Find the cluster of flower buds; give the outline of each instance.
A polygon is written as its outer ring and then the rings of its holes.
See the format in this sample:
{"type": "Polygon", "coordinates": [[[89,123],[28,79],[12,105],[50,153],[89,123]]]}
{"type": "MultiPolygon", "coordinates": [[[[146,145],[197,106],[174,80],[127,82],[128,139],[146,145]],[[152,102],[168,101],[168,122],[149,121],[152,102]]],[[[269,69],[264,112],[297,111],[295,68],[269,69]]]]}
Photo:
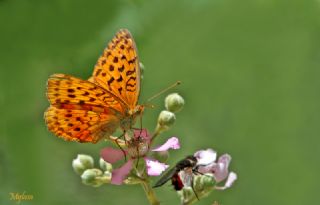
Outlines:
{"type": "Polygon", "coordinates": [[[79,175],[80,175],[82,180],[83,184],[95,187],[99,187],[103,184],[110,183],[112,176],[112,165],[109,163],[100,158],[99,162],[100,166],[100,169],[96,168],[94,168],[94,161],[92,157],[88,155],[80,154],[78,154],[77,158],[72,161],[72,166],[75,172],[79,175]]]}
{"type": "Polygon", "coordinates": [[[165,98],[165,104],[166,110],[161,111],[158,118],[158,121],[155,134],[156,133],[160,133],[167,130],[175,123],[176,119],[175,113],[179,112],[183,108],[184,104],[184,100],[180,95],[176,93],[172,93],[165,98]]]}

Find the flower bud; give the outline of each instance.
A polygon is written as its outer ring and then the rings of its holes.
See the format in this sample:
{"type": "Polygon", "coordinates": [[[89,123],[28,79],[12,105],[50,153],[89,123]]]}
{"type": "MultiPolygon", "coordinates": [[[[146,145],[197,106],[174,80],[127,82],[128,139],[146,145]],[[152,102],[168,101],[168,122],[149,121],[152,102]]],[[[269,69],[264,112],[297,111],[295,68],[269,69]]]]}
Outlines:
{"type": "Polygon", "coordinates": [[[175,113],[179,111],[183,108],[184,104],[184,99],[177,93],[173,93],[169,95],[165,98],[165,106],[167,110],[172,112],[175,113]]]}
{"type": "Polygon", "coordinates": [[[194,177],[194,184],[195,190],[200,191],[211,191],[214,186],[216,183],[216,182],[212,174],[205,174],[203,175],[199,175],[194,177]]]}
{"type": "Polygon", "coordinates": [[[195,198],[196,198],[195,194],[192,188],[190,187],[184,187],[183,189],[177,192],[180,197],[181,203],[182,204],[189,204],[187,203],[186,202],[190,201],[195,198]]]}
{"type": "Polygon", "coordinates": [[[183,204],[191,204],[206,196],[213,190],[216,183],[212,174],[206,174],[202,175],[198,175],[194,176],[193,181],[193,190],[192,187],[185,187],[179,192],[178,193],[180,196],[182,205],[183,204]]]}
{"type": "Polygon", "coordinates": [[[89,169],[85,170],[81,176],[82,181],[84,184],[93,186],[97,187],[103,184],[102,180],[97,179],[103,176],[101,175],[103,174],[101,170],[93,168],[94,169],[89,169]]]}
{"type": "Polygon", "coordinates": [[[107,162],[101,158],[100,158],[99,162],[100,166],[101,169],[107,172],[112,172],[112,164],[111,164],[107,162]]]}
{"type": "Polygon", "coordinates": [[[110,183],[112,178],[112,173],[108,171],[105,171],[103,175],[103,176],[95,178],[98,180],[102,182],[103,183],[110,183]]]}
{"type": "Polygon", "coordinates": [[[171,112],[164,110],[159,114],[158,121],[157,129],[158,129],[162,131],[168,130],[174,123],[176,119],[175,114],[171,112]]]}
{"type": "Polygon", "coordinates": [[[80,175],[87,169],[89,169],[93,168],[94,165],[94,161],[92,157],[88,155],[80,154],[78,154],[76,160],[75,158],[72,162],[72,166],[75,172],[80,175]]]}

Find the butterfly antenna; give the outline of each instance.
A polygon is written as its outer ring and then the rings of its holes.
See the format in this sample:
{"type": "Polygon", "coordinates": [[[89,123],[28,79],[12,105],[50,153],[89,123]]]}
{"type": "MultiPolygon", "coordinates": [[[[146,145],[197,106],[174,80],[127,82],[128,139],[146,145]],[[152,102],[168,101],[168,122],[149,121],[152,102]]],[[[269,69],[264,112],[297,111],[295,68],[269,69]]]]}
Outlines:
{"type": "Polygon", "coordinates": [[[181,84],[181,81],[178,81],[176,82],[170,86],[161,91],[148,99],[146,102],[149,102],[159,96],[171,89],[181,84]]]}

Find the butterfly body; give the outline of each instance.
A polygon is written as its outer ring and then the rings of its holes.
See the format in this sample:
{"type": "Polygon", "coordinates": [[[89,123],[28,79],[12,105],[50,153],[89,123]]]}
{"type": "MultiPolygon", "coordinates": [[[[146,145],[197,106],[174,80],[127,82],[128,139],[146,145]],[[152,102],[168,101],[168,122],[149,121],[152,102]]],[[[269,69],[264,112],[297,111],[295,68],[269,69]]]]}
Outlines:
{"type": "Polygon", "coordinates": [[[135,122],[138,116],[142,115],[144,108],[142,105],[138,105],[132,110],[128,110],[123,118],[120,118],[120,125],[121,129],[125,131],[131,129],[133,124],[135,124],[135,122]]]}
{"type": "Polygon", "coordinates": [[[120,127],[124,131],[131,129],[136,119],[143,111],[143,106],[138,104],[138,100],[140,92],[140,70],[136,47],[130,32],[122,28],[115,36],[104,51],[102,55],[98,60],[95,66],[92,77],[87,80],[83,80],[69,75],[61,74],[54,74],[49,77],[47,85],[47,97],[50,103],[50,106],[45,113],[44,117],[49,130],[58,136],[66,140],[97,143],[100,139],[109,136],[120,127]]]}

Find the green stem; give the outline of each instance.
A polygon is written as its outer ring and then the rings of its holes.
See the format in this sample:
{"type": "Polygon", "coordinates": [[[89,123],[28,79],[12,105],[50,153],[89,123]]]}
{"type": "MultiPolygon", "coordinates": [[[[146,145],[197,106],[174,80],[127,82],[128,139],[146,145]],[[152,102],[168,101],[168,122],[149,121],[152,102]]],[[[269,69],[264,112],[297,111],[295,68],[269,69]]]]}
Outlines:
{"type": "Polygon", "coordinates": [[[150,147],[154,141],[154,140],[161,132],[162,131],[160,126],[158,124],[151,138],[151,140],[150,147]]]}
{"type": "Polygon", "coordinates": [[[153,190],[148,181],[143,180],[141,183],[141,185],[142,185],[148,200],[151,205],[160,205],[160,203],[157,198],[153,190]]]}

